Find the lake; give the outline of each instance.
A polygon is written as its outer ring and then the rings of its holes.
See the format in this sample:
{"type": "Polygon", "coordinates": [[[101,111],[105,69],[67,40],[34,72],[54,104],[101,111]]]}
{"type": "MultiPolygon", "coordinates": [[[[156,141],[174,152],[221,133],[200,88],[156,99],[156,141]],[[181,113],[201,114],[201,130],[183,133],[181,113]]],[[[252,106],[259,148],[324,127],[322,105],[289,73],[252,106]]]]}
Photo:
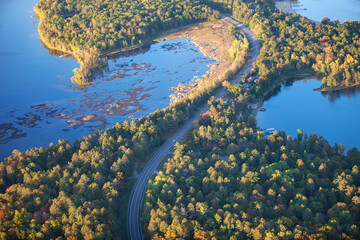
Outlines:
{"type": "Polygon", "coordinates": [[[323,17],[328,17],[332,21],[338,19],[342,24],[346,19],[351,20],[360,20],[360,0],[340,0],[342,1],[334,0],[297,0],[292,2],[293,8],[295,12],[307,17],[320,23],[323,17]]]}
{"type": "Polygon", "coordinates": [[[320,136],[322,136],[332,144],[336,142],[340,144],[344,144],[348,147],[356,147],[360,150],[360,137],[359,139],[360,127],[359,121],[360,115],[360,88],[355,88],[329,93],[323,93],[312,90],[321,86],[321,81],[311,79],[307,80],[285,83],[280,87],[274,90],[263,103],[263,107],[268,109],[263,112],[259,111],[257,114],[257,123],[260,128],[274,128],[278,130],[284,129],[289,136],[297,137],[296,129],[301,129],[305,133],[309,135],[313,132],[320,136]]]}
{"type": "Polygon", "coordinates": [[[115,123],[139,118],[159,109],[167,107],[170,103],[169,96],[173,93],[170,88],[175,87],[180,83],[188,83],[195,78],[204,75],[215,61],[203,55],[193,43],[187,38],[168,40],[153,44],[145,49],[123,56],[113,57],[109,62],[109,68],[101,73],[92,84],[84,88],[80,88],[71,82],[72,70],[80,65],[71,58],[61,58],[50,54],[48,50],[42,45],[37,32],[38,21],[34,16],[32,8],[37,2],[33,0],[15,0],[11,1],[0,1],[0,68],[0,160],[10,155],[13,149],[23,151],[33,147],[48,146],[50,142],[57,143],[57,139],[67,139],[71,141],[86,136],[99,129],[110,127],[115,123]]]}

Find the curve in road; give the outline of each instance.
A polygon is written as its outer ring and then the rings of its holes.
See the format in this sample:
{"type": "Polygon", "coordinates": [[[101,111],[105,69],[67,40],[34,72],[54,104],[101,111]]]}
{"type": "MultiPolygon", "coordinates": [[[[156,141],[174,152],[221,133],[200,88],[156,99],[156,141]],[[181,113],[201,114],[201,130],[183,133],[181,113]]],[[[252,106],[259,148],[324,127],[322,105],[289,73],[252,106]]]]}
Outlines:
{"type": "MultiPolygon", "coordinates": [[[[141,173],[136,184],[133,189],[130,199],[128,209],[128,215],[127,220],[128,232],[130,240],[141,240],[143,239],[141,222],[140,219],[142,203],[149,179],[153,174],[159,164],[169,151],[174,144],[192,128],[194,121],[200,118],[201,112],[206,112],[210,106],[207,105],[201,109],[190,119],[186,122],[184,126],[177,131],[153,156],[149,161],[141,173]]],[[[229,17],[221,14],[221,18],[232,24],[245,33],[252,45],[252,51],[250,60],[244,69],[240,71],[232,82],[234,84],[240,83],[243,75],[250,72],[260,52],[260,43],[256,36],[247,28],[243,25],[229,17]]],[[[224,97],[226,93],[224,88],[215,95],[216,98],[224,97]]]]}

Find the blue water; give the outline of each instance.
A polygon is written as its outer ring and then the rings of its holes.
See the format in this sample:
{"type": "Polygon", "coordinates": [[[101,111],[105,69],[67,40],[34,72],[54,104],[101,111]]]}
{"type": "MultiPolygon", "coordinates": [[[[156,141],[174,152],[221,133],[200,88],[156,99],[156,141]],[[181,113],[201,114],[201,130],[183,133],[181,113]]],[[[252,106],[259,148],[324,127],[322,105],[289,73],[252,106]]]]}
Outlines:
{"type": "Polygon", "coordinates": [[[0,131],[0,159],[10,155],[14,148],[23,151],[32,147],[48,146],[50,142],[56,143],[58,139],[68,139],[72,141],[90,134],[94,131],[110,127],[116,122],[135,119],[147,115],[155,110],[167,107],[170,103],[169,95],[173,93],[170,88],[175,87],[180,83],[188,83],[196,76],[203,76],[210,68],[209,64],[214,63],[212,59],[204,56],[188,38],[163,41],[152,45],[147,49],[127,56],[115,57],[109,61],[109,69],[103,72],[94,80],[93,84],[83,89],[71,83],[72,70],[79,65],[71,58],[61,58],[50,54],[39,39],[37,29],[38,21],[34,16],[32,8],[38,1],[32,0],[13,0],[11,1],[0,1],[0,131]]]}
{"type": "Polygon", "coordinates": [[[338,19],[342,24],[346,19],[351,20],[360,20],[360,0],[340,0],[342,1],[334,0],[298,0],[293,2],[294,10],[298,13],[311,19],[316,21],[321,22],[323,17],[328,17],[332,21],[338,19]]]}
{"type": "Polygon", "coordinates": [[[359,139],[360,127],[359,121],[360,113],[360,93],[358,89],[347,90],[335,92],[331,94],[326,94],[312,90],[321,86],[321,82],[316,80],[310,79],[311,80],[298,81],[289,86],[282,86],[279,90],[275,91],[271,97],[262,105],[268,109],[264,112],[257,112],[257,119],[259,128],[274,128],[278,130],[284,129],[289,136],[296,137],[296,132],[299,128],[305,133],[309,135],[313,132],[320,136],[322,136],[332,144],[336,143],[345,144],[348,148],[353,147],[360,149],[360,137],[359,139]]]}

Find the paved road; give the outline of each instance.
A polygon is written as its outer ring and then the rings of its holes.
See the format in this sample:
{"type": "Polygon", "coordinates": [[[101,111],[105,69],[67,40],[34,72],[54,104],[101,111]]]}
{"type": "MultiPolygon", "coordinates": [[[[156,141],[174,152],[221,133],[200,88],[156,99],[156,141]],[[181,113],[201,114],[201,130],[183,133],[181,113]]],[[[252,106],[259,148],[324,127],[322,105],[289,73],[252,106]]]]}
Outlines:
{"type": "MultiPolygon", "coordinates": [[[[201,112],[206,112],[210,106],[207,105],[201,109],[180,129],[157,151],[147,164],[141,173],[131,195],[128,211],[128,232],[130,240],[143,240],[142,227],[140,219],[141,210],[143,199],[149,179],[153,174],[159,164],[169,151],[175,142],[179,141],[192,127],[194,121],[199,119],[201,112]]],[[[241,78],[244,74],[249,73],[260,52],[260,45],[259,41],[253,33],[243,25],[232,19],[222,14],[221,18],[227,21],[243,31],[247,36],[252,45],[252,52],[250,56],[251,58],[247,65],[235,78],[232,82],[233,84],[241,82],[241,78]]],[[[226,93],[224,88],[215,95],[216,98],[224,97],[226,93]]]]}

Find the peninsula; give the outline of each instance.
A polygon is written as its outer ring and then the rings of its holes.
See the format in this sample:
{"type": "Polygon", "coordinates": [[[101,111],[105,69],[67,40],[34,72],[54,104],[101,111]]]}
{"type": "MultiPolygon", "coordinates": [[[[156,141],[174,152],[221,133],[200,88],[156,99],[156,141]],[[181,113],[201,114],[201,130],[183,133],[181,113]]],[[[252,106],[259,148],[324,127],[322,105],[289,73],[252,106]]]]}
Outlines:
{"type": "MultiPolygon", "coordinates": [[[[331,146],[326,139],[313,133],[305,134],[299,129],[296,136],[290,137],[283,131],[262,132],[257,125],[254,113],[256,106],[266,93],[285,78],[306,72],[321,78],[325,87],[350,86],[360,82],[359,54],[360,38],[360,25],[358,21],[344,23],[332,22],[327,25],[318,25],[297,14],[290,15],[279,11],[272,0],[198,1],[147,1],[107,0],[103,1],[73,0],[60,1],[41,0],[35,8],[41,22],[39,28],[41,39],[50,47],[73,53],[82,66],[72,81],[86,85],[94,70],[104,67],[106,54],[119,49],[125,49],[155,38],[161,32],[191,23],[222,18],[235,26],[227,29],[233,39],[228,51],[231,69],[226,70],[218,79],[196,87],[165,109],[157,110],[145,117],[129,122],[116,123],[112,128],[97,132],[71,143],[67,140],[60,140],[55,144],[22,152],[15,150],[0,166],[0,238],[6,239],[165,239],[360,239],[360,153],[355,147],[346,151],[345,146],[337,144],[331,146]]],[[[200,31],[200,24],[192,27],[200,31]]]]}

